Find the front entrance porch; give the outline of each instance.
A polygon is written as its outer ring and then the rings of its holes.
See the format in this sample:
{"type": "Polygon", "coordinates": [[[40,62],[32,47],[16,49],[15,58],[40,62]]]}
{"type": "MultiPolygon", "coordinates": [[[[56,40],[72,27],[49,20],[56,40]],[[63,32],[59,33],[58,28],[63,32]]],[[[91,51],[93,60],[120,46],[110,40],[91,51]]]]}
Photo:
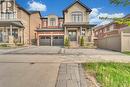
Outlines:
{"type": "Polygon", "coordinates": [[[0,21],[0,43],[9,44],[19,43],[24,44],[24,37],[23,39],[24,35],[24,28],[21,22],[19,21],[0,21]]]}
{"type": "Polygon", "coordinates": [[[69,39],[70,43],[69,45],[72,47],[79,47],[81,38],[82,36],[84,40],[84,44],[88,43],[93,42],[93,30],[92,30],[90,25],[84,24],[76,24],[78,25],[74,24],[64,24],[64,28],[65,36],[64,37],[69,39]]]}
{"type": "MultiPolygon", "coordinates": [[[[83,27],[77,26],[72,26],[70,27],[71,26],[63,28],[66,30],[64,30],[65,32],[65,38],[68,38],[70,42],[70,46],[73,47],[79,47],[80,39],[83,35],[83,27]]],[[[84,28],[84,30],[85,30],[85,29],[84,28]]]]}

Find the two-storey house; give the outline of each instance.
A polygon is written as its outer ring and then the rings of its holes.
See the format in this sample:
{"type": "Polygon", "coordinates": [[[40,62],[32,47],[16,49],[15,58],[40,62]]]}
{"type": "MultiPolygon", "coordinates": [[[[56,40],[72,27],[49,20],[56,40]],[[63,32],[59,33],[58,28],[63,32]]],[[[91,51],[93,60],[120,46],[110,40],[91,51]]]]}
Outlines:
{"type": "Polygon", "coordinates": [[[37,44],[40,45],[64,45],[64,39],[67,38],[69,39],[71,47],[72,46],[79,46],[80,42],[80,38],[83,37],[84,37],[85,42],[93,42],[93,30],[92,32],[91,27],[94,26],[89,24],[89,15],[92,10],[89,8],[84,4],[81,1],[77,0],[75,1],[65,9],[63,11],[63,19],[62,17],[58,17],[55,15],[50,15],[46,17],[41,18],[42,20],[42,28],[36,30],[37,32],[37,44]]]}
{"type": "Polygon", "coordinates": [[[91,25],[89,23],[89,15],[92,10],[85,5],[85,4],[78,0],[75,1],[75,2],[70,5],[65,9],[63,11],[64,22],[64,26],[65,38],[69,38],[70,42],[70,45],[79,46],[81,36],[82,37],[84,37],[85,42],[92,42],[92,34],[91,25]]]}
{"type": "Polygon", "coordinates": [[[39,12],[30,12],[23,8],[14,1],[16,0],[0,0],[0,43],[9,44],[19,43],[24,44],[31,44],[31,40],[34,39],[35,39],[35,31],[33,31],[37,28],[35,27],[39,27],[40,24],[41,26],[41,16],[39,12]]]}

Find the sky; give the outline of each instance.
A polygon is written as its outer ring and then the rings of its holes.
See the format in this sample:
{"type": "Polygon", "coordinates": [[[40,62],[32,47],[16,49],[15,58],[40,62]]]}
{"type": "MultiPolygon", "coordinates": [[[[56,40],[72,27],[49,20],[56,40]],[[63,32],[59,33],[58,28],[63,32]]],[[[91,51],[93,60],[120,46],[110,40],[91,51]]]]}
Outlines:
{"type": "MultiPolygon", "coordinates": [[[[109,23],[110,23],[111,20],[102,20],[98,18],[101,17],[107,17],[111,18],[115,17],[119,17],[119,18],[124,16],[128,14],[130,14],[130,6],[128,6],[124,7],[120,5],[121,6],[117,6],[110,4],[109,0],[79,0],[82,2],[91,9],[92,9],[92,11],[89,18],[90,18],[90,23],[94,24],[103,25],[109,23]]],[[[46,16],[50,14],[54,14],[61,17],[63,16],[62,13],[63,10],[69,5],[75,1],[76,0],[16,0],[17,3],[24,8],[30,11],[41,11],[42,16],[46,16]]]]}

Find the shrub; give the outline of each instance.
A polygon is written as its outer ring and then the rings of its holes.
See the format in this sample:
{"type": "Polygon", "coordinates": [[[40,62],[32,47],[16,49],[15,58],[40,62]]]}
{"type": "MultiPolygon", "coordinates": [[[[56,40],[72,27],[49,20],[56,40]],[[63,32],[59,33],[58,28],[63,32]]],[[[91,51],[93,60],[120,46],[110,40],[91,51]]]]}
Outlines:
{"type": "Polygon", "coordinates": [[[0,44],[0,47],[8,47],[8,45],[6,44],[0,44]]]}
{"type": "Polygon", "coordinates": [[[17,43],[16,46],[23,46],[25,44],[17,43]]]}
{"type": "Polygon", "coordinates": [[[37,41],[37,39],[33,39],[31,40],[32,44],[32,45],[36,45],[37,41]]]}
{"type": "Polygon", "coordinates": [[[80,46],[84,46],[84,38],[83,35],[80,39],[80,46]]]}
{"type": "Polygon", "coordinates": [[[69,46],[69,39],[66,37],[64,41],[64,46],[69,46]]]}
{"type": "Polygon", "coordinates": [[[17,45],[18,41],[19,43],[18,39],[14,38],[14,44],[17,45]]]}

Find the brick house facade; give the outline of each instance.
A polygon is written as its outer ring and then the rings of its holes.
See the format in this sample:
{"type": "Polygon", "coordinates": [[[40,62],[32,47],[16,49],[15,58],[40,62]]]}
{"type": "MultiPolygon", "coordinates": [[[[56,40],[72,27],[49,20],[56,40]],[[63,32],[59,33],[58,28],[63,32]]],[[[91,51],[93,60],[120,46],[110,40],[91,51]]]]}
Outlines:
{"type": "Polygon", "coordinates": [[[41,19],[40,19],[41,17],[40,12],[30,12],[23,8],[14,1],[16,0],[2,0],[4,1],[0,1],[0,42],[6,44],[15,44],[13,43],[17,41],[17,43],[28,45],[31,44],[31,40],[34,39],[35,39],[35,35],[34,31],[36,28],[37,26],[38,28],[41,23],[41,19]]]}
{"type": "Polygon", "coordinates": [[[65,20],[61,17],[59,17],[55,15],[49,15],[46,17],[42,17],[41,19],[42,21],[41,28],[36,29],[37,35],[37,43],[38,47],[40,45],[50,45],[48,46],[57,45],[64,45],[64,37],[63,39],[64,35],[63,25],[62,27],[63,23],[63,20],[65,20]]]}
{"type": "Polygon", "coordinates": [[[90,28],[94,26],[92,25],[90,25],[89,22],[89,15],[92,10],[89,8],[84,4],[81,1],[77,0],[74,2],[65,9],[63,11],[63,17],[59,17],[55,15],[49,15],[46,17],[41,18],[42,22],[42,27],[38,29],[36,29],[37,35],[37,45],[50,45],[48,46],[57,45],[64,45],[64,39],[67,38],[68,38],[70,42],[70,46],[79,46],[80,42],[80,38],[83,37],[85,41],[85,43],[89,42],[93,42],[93,30],[90,28]]]}
{"type": "MultiPolygon", "coordinates": [[[[122,24],[118,24],[114,22],[111,22],[111,23],[104,25],[99,26],[94,28],[93,31],[94,29],[94,35],[95,39],[94,40],[96,45],[100,48],[113,50],[118,51],[123,51],[121,52],[126,51],[130,51],[130,45],[129,47],[130,41],[130,27],[127,25],[122,24]]],[[[125,18],[129,19],[130,18],[130,14],[124,17],[125,18]]]]}

